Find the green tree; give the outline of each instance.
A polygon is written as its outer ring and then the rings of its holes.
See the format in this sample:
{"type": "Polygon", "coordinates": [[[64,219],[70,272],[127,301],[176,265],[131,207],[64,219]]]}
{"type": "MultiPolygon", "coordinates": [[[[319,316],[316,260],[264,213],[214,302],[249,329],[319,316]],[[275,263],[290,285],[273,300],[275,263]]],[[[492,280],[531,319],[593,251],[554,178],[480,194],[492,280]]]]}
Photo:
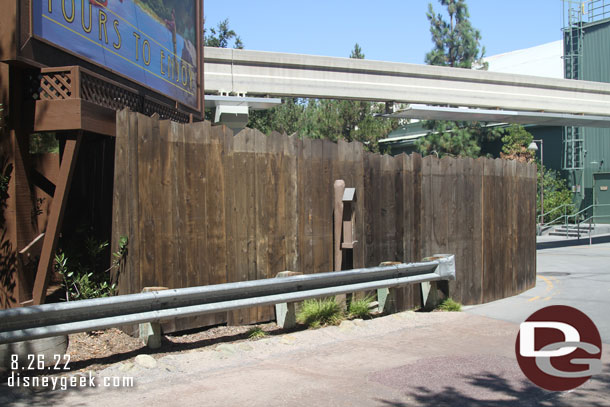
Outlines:
{"type": "MultiPolygon", "coordinates": [[[[537,160],[528,147],[533,140],[533,136],[522,125],[512,125],[502,130],[503,135],[502,140],[503,143],[501,157],[504,159],[516,160],[522,162],[535,162],[537,167],[537,215],[546,212],[563,205],[568,205],[573,203],[573,194],[567,186],[565,181],[558,172],[545,167],[537,160]],[[544,200],[544,211],[541,207],[541,190],[543,190],[544,200]]],[[[570,214],[573,212],[573,208],[568,206],[567,213],[570,214]]],[[[562,211],[561,213],[557,212],[555,216],[565,213],[562,211]]],[[[545,219],[546,222],[552,219],[545,219]]]]}
{"type": "Polygon", "coordinates": [[[233,30],[229,28],[229,20],[227,17],[226,19],[218,23],[216,27],[210,28],[209,34],[204,27],[204,45],[207,46],[221,48],[228,48],[233,39],[233,48],[238,49],[243,49],[244,46],[240,36],[233,30]]]}
{"type": "MultiPolygon", "coordinates": [[[[473,28],[469,20],[470,16],[465,0],[439,0],[440,4],[447,8],[448,22],[441,13],[435,13],[433,6],[429,4],[427,15],[430,25],[430,31],[434,47],[430,52],[425,55],[426,64],[471,69],[476,66],[486,70],[486,64],[481,63],[485,51],[481,44],[481,35],[479,31],[473,28]]],[[[497,129],[491,129],[478,122],[458,122],[434,120],[425,122],[423,127],[430,131],[427,136],[419,140],[416,144],[419,152],[425,155],[434,153],[440,156],[446,155],[476,157],[488,154],[484,147],[486,143],[496,140],[502,135],[497,129]]]]}
{"type": "Polygon", "coordinates": [[[350,58],[355,59],[365,59],[365,56],[361,48],[358,43],[356,43],[350,55],[350,58]]]}
{"type": "Polygon", "coordinates": [[[461,156],[475,158],[487,154],[482,146],[487,142],[491,142],[499,138],[502,134],[501,130],[494,128],[487,128],[484,124],[477,122],[461,122],[439,121],[425,121],[424,126],[430,132],[424,137],[419,139],[416,143],[419,152],[424,155],[434,154],[440,157],[447,156],[461,156]]]}
{"type": "MultiPolygon", "coordinates": [[[[335,141],[339,139],[362,142],[369,151],[379,151],[378,140],[397,127],[397,121],[374,117],[374,114],[383,112],[384,108],[381,104],[366,101],[303,99],[284,99],[282,105],[268,111],[251,112],[248,127],[255,128],[267,134],[276,131],[284,132],[290,134],[297,131],[301,136],[319,139],[323,138],[335,141]]],[[[364,59],[364,54],[361,47],[356,43],[350,54],[350,58],[357,59],[364,59]]]]}
{"type": "MultiPolygon", "coordinates": [[[[568,205],[573,203],[573,194],[566,184],[566,182],[557,171],[544,167],[537,160],[537,214],[538,216],[562,205],[568,205]],[[541,189],[544,189],[544,208],[541,208],[541,189]]],[[[573,207],[567,207],[567,213],[572,214],[574,209],[573,207]]],[[[563,214],[563,210],[561,213],[555,212],[554,217],[563,214]]],[[[545,217],[545,223],[552,220],[545,217]]]]}
{"type": "Polygon", "coordinates": [[[503,135],[502,139],[503,144],[502,149],[501,158],[518,160],[528,162],[532,161],[534,157],[528,147],[534,138],[530,133],[526,131],[524,127],[520,125],[513,124],[503,130],[503,135]]]}
{"type": "Polygon", "coordinates": [[[442,6],[446,7],[450,21],[446,21],[440,13],[436,14],[431,3],[428,8],[427,17],[430,23],[430,30],[434,47],[426,56],[425,62],[430,65],[457,67],[471,69],[476,63],[480,63],[486,50],[480,45],[481,35],[479,31],[473,28],[469,20],[470,16],[465,0],[439,0],[442,6]]]}
{"type": "Polygon", "coordinates": [[[285,133],[290,135],[301,130],[303,127],[307,127],[306,122],[307,121],[306,112],[308,108],[306,100],[295,98],[284,98],[281,105],[269,110],[254,111],[250,111],[247,127],[255,129],[267,134],[277,131],[281,133],[285,133]]]}

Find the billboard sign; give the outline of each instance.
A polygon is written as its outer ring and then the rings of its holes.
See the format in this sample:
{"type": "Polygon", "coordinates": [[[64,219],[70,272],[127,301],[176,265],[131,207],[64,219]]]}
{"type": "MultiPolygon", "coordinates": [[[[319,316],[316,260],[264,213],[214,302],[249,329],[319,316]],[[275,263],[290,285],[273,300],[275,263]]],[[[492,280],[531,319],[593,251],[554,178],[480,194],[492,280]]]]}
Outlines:
{"type": "Polygon", "coordinates": [[[32,9],[33,33],[36,37],[138,82],[192,108],[198,109],[197,85],[198,71],[197,35],[202,35],[197,26],[197,0],[34,0],[32,9]]]}

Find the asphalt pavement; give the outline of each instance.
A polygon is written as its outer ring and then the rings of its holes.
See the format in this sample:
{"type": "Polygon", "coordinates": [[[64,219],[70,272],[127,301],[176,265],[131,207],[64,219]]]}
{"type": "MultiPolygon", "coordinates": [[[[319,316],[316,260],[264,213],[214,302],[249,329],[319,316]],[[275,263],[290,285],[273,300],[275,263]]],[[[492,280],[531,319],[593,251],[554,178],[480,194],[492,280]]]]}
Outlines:
{"type": "Polygon", "coordinates": [[[536,287],[516,296],[485,304],[464,308],[468,313],[516,323],[521,323],[531,314],[541,308],[552,305],[567,305],[578,309],[586,314],[596,325],[600,333],[603,343],[610,343],[610,244],[604,244],[546,249],[537,251],[537,282],[536,287]]]}

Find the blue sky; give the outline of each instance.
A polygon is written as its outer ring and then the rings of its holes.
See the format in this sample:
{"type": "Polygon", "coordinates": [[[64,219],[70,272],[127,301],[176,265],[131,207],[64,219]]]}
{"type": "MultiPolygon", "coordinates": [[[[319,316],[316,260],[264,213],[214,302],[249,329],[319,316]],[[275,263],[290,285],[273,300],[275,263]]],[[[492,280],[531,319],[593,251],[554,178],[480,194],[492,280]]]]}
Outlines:
{"type": "MultiPolygon", "coordinates": [[[[356,42],[360,44],[367,59],[415,63],[423,63],[425,55],[432,47],[426,13],[429,0],[313,0],[305,1],[283,0],[204,0],[204,13],[207,26],[215,25],[225,18],[229,18],[231,27],[241,36],[246,49],[343,57],[348,57],[356,42]]],[[[467,0],[473,26],[481,31],[483,44],[488,56],[534,46],[561,39],[562,13],[562,0],[467,0]]],[[[437,0],[431,0],[437,11],[442,10],[437,0]]]]}

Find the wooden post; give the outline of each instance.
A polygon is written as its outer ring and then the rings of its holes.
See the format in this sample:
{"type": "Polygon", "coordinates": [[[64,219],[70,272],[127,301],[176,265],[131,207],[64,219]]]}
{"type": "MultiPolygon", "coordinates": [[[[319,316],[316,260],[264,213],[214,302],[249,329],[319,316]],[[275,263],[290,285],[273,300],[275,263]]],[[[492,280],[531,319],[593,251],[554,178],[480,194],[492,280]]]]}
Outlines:
{"type": "Polygon", "coordinates": [[[57,247],[57,243],[69,194],[72,177],[76,166],[78,153],[82,140],[82,133],[80,130],[74,138],[67,138],[60,167],[57,185],[51,206],[51,210],[44,239],[43,246],[35,280],[33,292],[33,301],[35,306],[44,303],[46,298],[46,293],[49,277],[49,271],[53,263],[53,257],[57,247]]]}
{"type": "Polygon", "coordinates": [[[13,275],[9,278],[14,286],[7,304],[18,305],[31,298],[31,287],[26,283],[27,279],[23,273],[23,269],[17,263],[17,252],[27,246],[37,234],[32,222],[32,204],[30,182],[29,136],[33,119],[32,104],[28,102],[24,96],[25,76],[24,70],[17,67],[8,67],[4,66],[0,75],[3,82],[2,99],[3,104],[8,101],[8,105],[4,107],[9,114],[7,118],[8,140],[3,140],[8,147],[7,151],[8,165],[12,165],[12,172],[10,176],[7,205],[5,212],[7,239],[10,244],[7,255],[16,257],[7,259],[11,264],[10,270],[5,270],[13,275]]]}
{"type": "Polygon", "coordinates": [[[343,201],[343,197],[345,189],[345,184],[344,180],[336,180],[334,183],[334,271],[340,271],[342,266],[342,250],[341,246],[342,236],[343,210],[344,206],[343,201]]]}

